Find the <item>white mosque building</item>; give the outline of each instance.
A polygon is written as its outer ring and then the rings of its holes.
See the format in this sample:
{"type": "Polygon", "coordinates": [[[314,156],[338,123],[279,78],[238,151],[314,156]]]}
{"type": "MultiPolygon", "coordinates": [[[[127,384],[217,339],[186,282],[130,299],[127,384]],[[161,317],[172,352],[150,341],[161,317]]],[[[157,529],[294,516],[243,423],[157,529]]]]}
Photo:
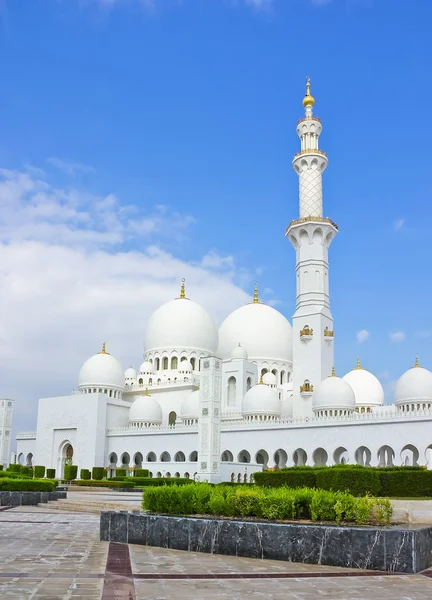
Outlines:
{"type": "Polygon", "coordinates": [[[355,463],[365,465],[418,464],[432,468],[432,373],[417,362],[397,380],[394,405],[384,405],[384,393],[380,381],[357,361],[357,366],[341,378],[333,370],[335,334],[330,306],[328,248],[338,232],[337,224],[323,215],[322,176],[329,160],[318,144],[323,124],[313,113],[314,100],[308,79],[304,100],[305,116],[296,124],[301,147],[292,162],[299,179],[299,218],[290,223],[285,233],[296,252],[296,310],[291,323],[280,312],[260,301],[256,286],[252,301],[229,314],[218,330],[206,310],[187,296],[184,281],[178,298],[165,303],[151,316],[146,330],[144,359],[138,370],[123,367],[105,348],[85,362],[79,374],[78,389],[72,395],[39,399],[36,431],[17,434],[17,460],[56,468],[60,477],[67,460],[81,468],[104,466],[111,477],[117,468],[148,468],[153,477],[186,477],[211,481],[250,481],[252,473],[262,469],[298,465],[330,465],[338,463],[355,463]]]}

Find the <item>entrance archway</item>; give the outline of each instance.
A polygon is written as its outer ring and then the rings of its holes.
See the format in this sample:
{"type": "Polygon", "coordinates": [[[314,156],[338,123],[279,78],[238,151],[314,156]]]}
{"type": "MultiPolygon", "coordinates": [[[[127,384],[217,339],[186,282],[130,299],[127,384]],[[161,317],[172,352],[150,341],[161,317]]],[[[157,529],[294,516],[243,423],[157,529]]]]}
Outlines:
{"type": "Polygon", "coordinates": [[[58,471],[62,480],[64,477],[64,469],[65,465],[73,465],[73,460],[74,450],[72,444],[68,441],[63,442],[60,448],[58,464],[58,471]]]}

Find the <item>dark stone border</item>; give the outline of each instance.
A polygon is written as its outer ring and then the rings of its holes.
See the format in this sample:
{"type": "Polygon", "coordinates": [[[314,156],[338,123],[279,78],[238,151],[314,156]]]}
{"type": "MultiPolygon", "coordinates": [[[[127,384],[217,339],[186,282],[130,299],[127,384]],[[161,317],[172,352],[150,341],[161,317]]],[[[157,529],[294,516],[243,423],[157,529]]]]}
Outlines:
{"type": "Polygon", "coordinates": [[[50,501],[55,501],[59,499],[67,499],[67,492],[55,490],[51,492],[36,492],[32,491],[28,492],[8,491],[0,491],[0,506],[10,507],[32,505],[37,505],[41,503],[46,503],[50,501]]]}
{"type": "Polygon", "coordinates": [[[417,573],[432,566],[432,527],[421,528],[334,526],[294,523],[253,522],[237,520],[151,515],[134,511],[102,511],[100,518],[100,540],[112,542],[129,543],[182,550],[325,565],[403,573],[417,573]]]}

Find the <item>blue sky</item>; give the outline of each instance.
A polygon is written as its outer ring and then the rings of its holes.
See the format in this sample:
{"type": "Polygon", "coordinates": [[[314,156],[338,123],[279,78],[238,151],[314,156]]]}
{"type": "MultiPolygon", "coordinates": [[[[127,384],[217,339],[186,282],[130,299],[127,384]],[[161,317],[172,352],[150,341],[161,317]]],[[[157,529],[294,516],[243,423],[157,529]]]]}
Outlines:
{"type": "Polygon", "coordinates": [[[294,311],[294,251],[283,235],[288,222],[298,215],[298,181],[290,162],[300,146],[294,127],[301,116],[305,77],[311,76],[316,113],[323,121],[322,147],[329,155],[329,166],[324,176],[324,212],[340,225],[340,232],[330,249],[332,310],[335,320],[336,371],[343,374],[353,366],[359,353],[365,366],[381,377],[390,400],[394,380],[420,356],[420,363],[431,368],[430,247],[432,128],[429,116],[432,5],[429,1],[375,0],[156,0],[149,2],[134,0],[2,0],[0,14],[0,168],[2,172],[0,235],[2,288],[8,290],[1,303],[0,356],[4,368],[2,394],[27,402],[28,416],[19,416],[22,426],[32,426],[37,396],[68,393],[81,363],[105,337],[123,363],[139,365],[146,318],[160,302],[171,298],[182,275],[188,279],[189,295],[207,306],[217,321],[246,299],[258,277],[263,297],[290,318],[294,311]]]}

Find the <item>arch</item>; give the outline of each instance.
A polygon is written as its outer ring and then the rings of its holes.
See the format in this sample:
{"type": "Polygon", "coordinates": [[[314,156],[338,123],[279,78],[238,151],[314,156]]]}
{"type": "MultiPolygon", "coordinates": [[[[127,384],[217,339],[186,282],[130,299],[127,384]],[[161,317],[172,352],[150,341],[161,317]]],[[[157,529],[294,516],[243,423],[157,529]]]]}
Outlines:
{"type": "Polygon", "coordinates": [[[287,383],[290,383],[291,381],[291,372],[288,371],[287,374],[287,383]]]}
{"type": "Polygon", "coordinates": [[[178,358],[177,356],[173,356],[171,359],[171,370],[176,370],[178,367],[178,358]]]}
{"type": "Polygon", "coordinates": [[[141,467],[143,460],[143,456],[141,452],[137,452],[134,456],[134,465],[137,467],[141,467]]]}
{"type": "Polygon", "coordinates": [[[117,454],[113,452],[113,453],[110,454],[109,459],[110,464],[116,465],[118,460],[117,454]]]}
{"type": "Polygon", "coordinates": [[[255,462],[263,465],[264,470],[268,470],[268,462],[269,458],[268,454],[265,450],[261,449],[256,454],[255,458],[255,462]]]}
{"type": "Polygon", "coordinates": [[[190,360],[191,366],[192,366],[192,370],[195,371],[196,369],[196,358],[192,357],[190,360]]]}
{"type": "Polygon", "coordinates": [[[326,466],[328,458],[328,454],[327,453],[322,447],[316,449],[313,453],[312,458],[314,462],[314,466],[326,466]]]}
{"type": "Polygon", "coordinates": [[[22,453],[20,453],[17,458],[17,463],[23,466],[24,466],[24,462],[25,462],[24,458],[24,454],[22,453]]]}
{"type": "Polygon", "coordinates": [[[225,450],[221,455],[221,461],[224,462],[233,462],[233,455],[231,451],[227,450],[225,450]]]}
{"type": "Polygon", "coordinates": [[[175,455],[174,457],[174,461],[177,462],[185,462],[186,458],[185,459],[185,455],[182,451],[178,451],[175,455]]]}
{"type": "Polygon", "coordinates": [[[364,466],[370,466],[371,457],[371,453],[370,449],[365,446],[360,446],[362,447],[357,448],[354,455],[355,460],[356,464],[358,464],[364,466]]]}
{"type": "Polygon", "coordinates": [[[168,421],[169,425],[175,425],[177,419],[177,415],[175,411],[171,411],[169,414],[169,416],[168,421]]]}
{"type": "Polygon", "coordinates": [[[175,478],[180,478],[180,473],[178,472],[177,471],[174,475],[175,478]]]}
{"type": "Polygon", "coordinates": [[[147,454],[146,461],[149,462],[156,462],[157,460],[156,454],[154,452],[150,452],[147,454]]]}
{"type": "Polygon", "coordinates": [[[303,448],[299,448],[294,451],[293,456],[293,461],[296,466],[305,466],[307,462],[308,457],[306,452],[303,448]]]}
{"type": "Polygon", "coordinates": [[[241,483],[241,474],[239,473],[237,477],[237,483],[241,483]]]}
{"type": "Polygon", "coordinates": [[[161,454],[160,461],[163,462],[169,462],[171,461],[171,457],[169,453],[166,451],[165,451],[161,454]]]}
{"type": "Polygon", "coordinates": [[[281,370],[280,375],[280,384],[283,385],[281,384],[285,383],[285,371],[283,370],[281,370]]]}
{"type": "Polygon", "coordinates": [[[265,367],[266,368],[262,368],[261,371],[261,377],[263,377],[269,370],[269,369],[265,367]]]}
{"type": "Polygon", "coordinates": [[[379,448],[377,455],[379,467],[390,466],[394,466],[394,461],[395,455],[394,451],[391,447],[387,445],[383,445],[383,446],[379,448]]]}
{"type": "MultiPolygon", "coordinates": [[[[32,463],[33,459],[33,455],[31,452],[27,454],[26,459],[26,466],[33,466],[32,463]]],[[[71,447],[70,444],[69,446],[71,447]]]]}
{"type": "Polygon", "coordinates": [[[190,478],[190,476],[189,472],[185,472],[184,475],[185,478],[188,479],[190,478]]]}
{"type": "Polygon", "coordinates": [[[230,406],[235,406],[236,402],[236,379],[234,376],[230,376],[228,380],[227,385],[227,405],[230,406]]]}
{"type": "Polygon", "coordinates": [[[335,464],[346,464],[349,462],[349,458],[347,449],[341,446],[336,449],[333,454],[333,460],[335,464]]]}
{"type": "Polygon", "coordinates": [[[272,369],[272,371],[271,371],[273,375],[275,375],[277,381],[277,378],[278,374],[277,369],[272,369]]]}
{"type": "Polygon", "coordinates": [[[251,377],[248,377],[246,383],[247,392],[252,386],[252,381],[251,377]]]}
{"type": "Polygon", "coordinates": [[[162,366],[163,370],[168,370],[169,362],[168,358],[166,355],[162,360],[162,366]]]}
{"type": "Polygon", "coordinates": [[[171,474],[169,471],[167,473],[166,471],[165,478],[171,478],[171,474]]]}
{"type": "Polygon", "coordinates": [[[400,456],[401,456],[401,464],[404,466],[418,466],[419,451],[414,445],[408,444],[402,448],[400,456]]]}
{"type": "Polygon", "coordinates": [[[130,455],[126,452],[124,453],[123,453],[121,457],[121,461],[122,467],[128,467],[130,463],[130,455]]]}
{"type": "Polygon", "coordinates": [[[161,478],[162,476],[161,472],[157,472],[156,476],[157,478],[161,478]]]}
{"type": "Polygon", "coordinates": [[[287,462],[288,458],[287,453],[282,449],[278,449],[274,454],[274,461],[278,469],[286,467],[287,462]]]}
{"type": "Polygon", "coordinates": [[[155,367],[156,371],[159,371],[160,369],[160,360],[161,359],[157,358],[155,360],[155,367]]]}
{"type": "Polygon", "coordinates": [[[198,460],[198,452],[196,451],[191,452],[191,453],[189,457],[189,461],[192,462],[197,462],[198,460]]]}
{"type": "Polygon", "coordinates": [[[245,463],[250,463],[250,459],[251,459],[249,452],[247,450],[243,450],[239,452],[238,457],[238,462],[245,463]]]}

